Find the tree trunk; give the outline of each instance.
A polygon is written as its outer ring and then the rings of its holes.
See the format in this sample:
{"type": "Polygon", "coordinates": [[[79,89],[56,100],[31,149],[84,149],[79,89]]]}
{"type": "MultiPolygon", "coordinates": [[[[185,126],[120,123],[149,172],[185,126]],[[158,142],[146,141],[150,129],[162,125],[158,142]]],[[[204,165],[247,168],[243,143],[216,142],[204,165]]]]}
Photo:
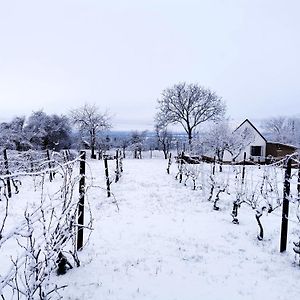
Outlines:
{"type": "Polygon", "coordinates": [[[189,128],[187,134],[188,132],[188,140],[190,149],[191,151],[192,139],[192,130],[190,129],[189,128]]]}
{"type": "Polygon", "coordinates": [[[166,151],[164,151],[164,158],[167,159],[168,159],[168,152],[166,151]]]}
{"type": "Polygon", "coordinates": [[[168,151],[166,146],[164,143],[163,147],[163,151],[165,159],[168,159],[168,151]]]}
{"type": "Polygon", "coordinates": [[[188,133],[189,143],[190,147],[192,143],[192,137],[193,139],[192,135],[192,131],[189,131],[188,133]]]}

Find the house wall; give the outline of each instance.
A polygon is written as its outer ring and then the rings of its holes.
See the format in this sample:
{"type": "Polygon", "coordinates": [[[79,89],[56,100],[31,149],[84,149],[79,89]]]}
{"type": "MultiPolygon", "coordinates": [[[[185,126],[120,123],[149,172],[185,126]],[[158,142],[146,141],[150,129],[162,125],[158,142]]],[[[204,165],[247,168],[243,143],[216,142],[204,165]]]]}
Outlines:
{"type": "Polygon", "coordinates": [[[278,143],[267,143],[266,150],[266,156],[270,155],[273,157],[283,157],[287,155],[293,154],[296,150],[296,148],[294,147],[278,143]]]}
{"type": "Polygon", "coordinates": [[[231,162],[232,160],[232,155],[226,150],[224,151],[223,160],[225,162],[231,162]]]}
{"type": "MultiPolygon", "coordinates": [[[[243,160],[244,156],[244,152],[246,152],[246,160],[254,159],[252,160],[257,161],[263,162],[265,161],[266,153],[266,142],[264,138],[252,127],[250,123],[246,121],[246,122],[241,125],[237,130],[238,131],[242,131],[246,129],[247,128],[252,132],[254,136],[254,140],[247,146],[243,149],[236,159],[235,161],[238,162],[243,160]],[[256,156],[254,157],[251,156],[251,146],[261,146],[262,148],[262,155],[259,157],[256,156]]],[[[227,151],[225,151],[223,160],[226,161],[232,161],[232,155],[227,151]]]]}

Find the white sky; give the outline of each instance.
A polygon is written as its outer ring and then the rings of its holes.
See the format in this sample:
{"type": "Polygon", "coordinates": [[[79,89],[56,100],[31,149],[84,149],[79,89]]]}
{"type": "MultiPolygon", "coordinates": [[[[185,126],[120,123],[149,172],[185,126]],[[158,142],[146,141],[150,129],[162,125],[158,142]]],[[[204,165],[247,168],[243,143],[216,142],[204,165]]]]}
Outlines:
{"type": "Polygon", "coordinates": [[[151,129],[157,101],[163,89],[181,81],[196,82],[214,90],[227,102],[228,114],[231,118],[252,120],[279,115],[298,115],[300,99],[300,0],[149,0],[108,1],[94,0],[18,0],[0,0],[0,120],[7,120],[16,115],[29,115],[33,110],[43,109],[48,113],[64,113],[87,102],[96,104],[103,110],[108,109],[114,116],[114,129],[151,129]]]}

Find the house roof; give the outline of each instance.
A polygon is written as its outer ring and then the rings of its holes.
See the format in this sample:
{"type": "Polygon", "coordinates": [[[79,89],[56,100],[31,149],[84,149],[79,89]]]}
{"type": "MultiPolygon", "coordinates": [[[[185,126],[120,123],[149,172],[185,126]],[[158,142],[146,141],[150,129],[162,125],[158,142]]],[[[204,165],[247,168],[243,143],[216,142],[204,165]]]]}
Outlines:
{"type": "Polygon", "coordinates": [[[245,119],[235,130],[235,131],[239,129],[244,123],[248,122],[251,127],[261,136],[266,143],[267,143],[267,140],[266,139],[258,130],[248,119],[245,119]]]}

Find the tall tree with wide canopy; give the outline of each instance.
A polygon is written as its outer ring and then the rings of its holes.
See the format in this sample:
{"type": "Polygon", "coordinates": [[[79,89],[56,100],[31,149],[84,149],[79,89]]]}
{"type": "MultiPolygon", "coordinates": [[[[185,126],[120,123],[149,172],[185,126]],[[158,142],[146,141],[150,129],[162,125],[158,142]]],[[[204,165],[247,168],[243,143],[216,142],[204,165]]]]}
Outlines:
{"type": "Polygon", "coordinates": [[[216,93],[197,84],[188,84],[184,82],[182,83],[176,84],[170,88],[163,90],[161,99],[158,100],[159,110],[156,116],[156,120],[161,126],[165,126],[169,124],[181,124],[188,136],[189,142],[191,144],[194,131],[198,125],[209,120],[217,120],[221,119],[225,112],[225,105],[221,97],[217,96],[216,93]]]}

